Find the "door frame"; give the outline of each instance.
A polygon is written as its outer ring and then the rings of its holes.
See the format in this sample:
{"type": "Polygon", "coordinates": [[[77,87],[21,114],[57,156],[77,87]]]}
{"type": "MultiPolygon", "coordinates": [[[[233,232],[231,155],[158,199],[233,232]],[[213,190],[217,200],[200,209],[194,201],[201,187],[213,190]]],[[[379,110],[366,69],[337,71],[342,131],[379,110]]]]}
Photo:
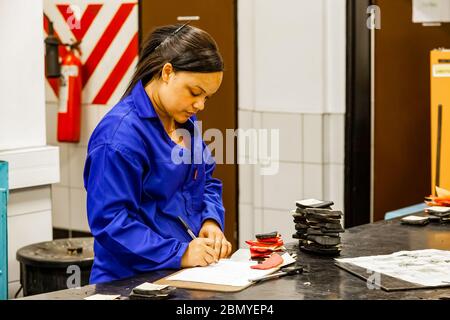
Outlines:
{"type": "Polygon", "coordinates": [[[372,126],[371,103],[371,31],[367,26],[367,8],[374,3],[370,0],[347,0],[347,43],[346,94],[345,139],[345,184],[344,191],[345,227],[347,228],[371,222],[371,137],[372,126]]]}

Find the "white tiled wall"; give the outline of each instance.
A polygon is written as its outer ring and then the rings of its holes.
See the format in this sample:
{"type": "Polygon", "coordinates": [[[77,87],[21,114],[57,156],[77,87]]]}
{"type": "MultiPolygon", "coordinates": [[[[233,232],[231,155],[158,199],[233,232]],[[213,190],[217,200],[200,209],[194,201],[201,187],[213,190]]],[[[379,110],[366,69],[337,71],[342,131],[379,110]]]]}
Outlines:
{"type": "Polygon", "coordinates": [[[324,30],[324,1],[320,0],[313,1],[303,0],[269,0],[261,1],[255,0],[254,5],[254,30],[255,110],[264,111],[273,111],[275,106],[276,111],[293,112],[300,110],[311,112],[319,112],[323,110],[323,93],[324,87],[323,78],[324,66],[323,62],[324,46],[323,36],[324,30]]]}
{"type": "Polygon", "coordinates": [[[249,204],[253,205],[253,197],[254,199],[253,190],[254,190],[253,183],[254,170],[254,166],[250,164],[243,164],[239,166],[239,193],[240,197],[239,200],[240,204],[248,205],[249,204]]]}
{"type": "Polygon", "coordinates": [[[324,198],[327,199],[333,200],[335,204],[334,208],[342,210],[344,207],[344,164],[324,164],[324,198]]]}
{"type": "Polygon", "coordinates": [[[286,214],[286,210],[280,210],[268,209],[264,208],[263,211],[263,228],[260,232],[271,232],[276,230],[282,235],[283,239],[288,240],[290,239],[292,235],[295,231],[293,227],[292,216],[288,214],[286,214]]]}
{"type": "Polygon", "coordinates": [[[67,186],[53,185],[51,188],[51,198],[53,202],[52,211],[53,209],[52,221],[54,229],[55,228],[67,229],[70,224],[70,209],[67,208],[70,203],[69,196],[69,190],[70,190],[67,186]]]}
{"type": "MultiPolygon", "coordinates": [[[[238,97],[239,112],[238,121],[240,122],[245,113],[240,110],[254,110],[255,102],[255,94],[254,90],[255,86],[255,76],[254,43],[255,39],[254,16],[254,0],[238,0],[237,18],[238,20],[238,77],[239,92],[238,97]]],[[[251,117],[251,113],[247,114],[251,117]]],[[[238,127],[242,127],[240,123],[238,127]]]]}
{"type": "Polygon", "coordinates": [[[112,107],[107,105],[82,105],[82,118],[80,143],[59,143],[56,138],[57,122],[57,105],[51,102],[47,102],[47,133],[48,143],[59,146],[60,148],[60,161],[61,179],[60,183],[52,185],[52,193],[53,213],[52,217],[53,227],[63,229],[89,232],[90,230],[87,222],[86,201],[86,192],[84,188],[83,173],[89,139],[97,124],[112,107]]]}
{"type": "MultiPolygon", "coordinates": [[[[256,233],[261,233],[265,230],[263,214],[264,212],[263,208],[259,207],[255,207],[254,210],[253,214],[254,218],[253,220],[254,222],[254,226],[245,228],[245,226],[241,226],[242,229],[249,229],[249,230],[253,229],[252,237],[249,239],[252,239],[256,233]]],[[[239,243],[243,243],[241,242],[248,239],[245,238],[241,238],[239,243]]],[[[245,214],[245,212],[243,213],[239,213],[241,214],[245,214]]]]}
{"type": "Polygon", "coordinates": [[[325,27],[324,31],[326,48],[325,52],[326,78],[325,76],[326,99],[324,110],[327,113],[345,114],[345,108],[346,99],[346,63],[346,0],[324,0],[325,5],[324,20],[325,27]]]}
{"type": "Polygon", "coordinates": [[[99,114],[99,110],[103,108],[103,106],[95,105],[82,105],[82,113],[81,124],[82,122],[80,140],[79,146],[87,146],[90,137],[96,126],[98,122],[99,114]]]}
{"type": "Polygon", "coordinates": [[[280,145],[279,148],[280,152],[279,159],[281,161],[300,162],[302,158],[302,148],[292,148],[292,144],[301,140],[303,135],[302,129],[303,127],[301,114],[291,114],[271,113],[267,113],[262,113],[262,128],[279,130],[280,145]]]}
{"type": "Polygon", "coordinates": [[[241,238],[245,240],[250,239],[252,239],[255,232],[254,227],[255,229],[255,224],[254,207],[250,204],[240,204],[239,207],[240,216],[239,225],[239,234],[241,238]]]}
{"type": "Polygon", "coordinates": [[[340,164],[344,164],[344,154],[345,148],[344,144],[345,140],[345,114],[324,114],[324,162],[327,163],[340,164]]]}
{"type": "Polygon", "coordinates": [[[89,226],[87,221],[86,200],[86,191],[81,188],[70,188],[69,196],[70,202],[70,226],[72,230],[89,231],[89,226]]]}
{"type": "Polygon", "coordinates": [[[291,230],[285,239],[290,240],[294,230],[290,209],[295,208],[295,200],[310,198],[332,200],[335,204],[333,208],[343,211],[344,205],[344,124],[345,118],[343,114],[294,114],[240,110],[239,115],[239,128],[249,128],[253,124],[255,129],[280,129],[280,153],[279,172],[274,175],[261,175],[258,164],[254,165],[250,164],[249,159],[242,155],[238,157],[246,163],[239,165],[239,231],[240,247],[246,247],[245,241],[261,230],[291,230]],[[258,119],[263,119],[258,124],[258,119]],[[279,215],[271,214],[275,212],[279,215]]]}
{"type": "Polygon", "coordinates": [[[324,144],[323,137],[323,114],[303,114],[303,151],[304,149],[303,161],[307,163],[319,164],[323,164],[323,148],[324,144]]]}
{"type": "Polygon", "coordinates": [[[80,189],[82,189],[84,185],[83,180],[83,175],[84,163],[86,158],[87,148],[78,144],[79,145],[73,145],[69,147],[69,175],[70,187],[80,189]]]}
{"type": "MultiPolygon", "coordinates": [[[[51,143],[55,145],[58,145],[60,150],[60,177],[61,177],[59,185],[62,186],[69,187],[70,185],[70,164],[69,157],[70,145],[61,143],[59,144],[55,142],[49,142],[49,144],[51,143]]],[[[51,133],[55,133],[55,138],[56,136],[56,129],[51,133]]]]}
{"type": "Polygon", "coordinates": [[[324,168],[323,164],[317,164],[303,163],[303,194],[302,198],[307,199],[312,198],[319,199],[323,198],[323,178],[324,174],[323,169],[324,168]]]}
{"type": "MultiPolygon", "coordinates": [[[[272,176],[260,176],[259,165],[239,165],[239,246],[247,247],[244,241],[253,237],[255,233],[278,230],[289,242],[295,230],[289,210],[294,208],[296,199],[315,198],[335,201],[335,209],[343,210],[344,168],[345,79],[345,30],[346,0],[319,0],[315,1],[301,0],[238,0],[238,50],[239,64],[238,69],[239,81],[238,122],[239,128],[270,129],[280,129],[279,172],[272,176]]],[[[245,155],[238,154],[239,159],[245,159],[245,155]]]]}
{"type": "Polygon", "coordinates": [[[262,176],[263,180],[262,186],[263,190],[263,208],[270,208],[283,209],[287,211],[292,207],[292,199],[301,199],[303,196],[303,172],[301,163],[294,163],[280,162],[278,174],[272,175],[268,175],[262,176]]]}

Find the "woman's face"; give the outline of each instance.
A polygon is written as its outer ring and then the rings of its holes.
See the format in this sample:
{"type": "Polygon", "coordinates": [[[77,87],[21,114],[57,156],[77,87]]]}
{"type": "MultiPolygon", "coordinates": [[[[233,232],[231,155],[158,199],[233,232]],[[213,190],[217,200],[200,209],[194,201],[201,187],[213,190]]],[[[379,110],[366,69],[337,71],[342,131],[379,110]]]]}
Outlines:
{"type": "Polygon", "coordinates": [[[158,94],[160,102],[166,113],[179,123],[185,123],[191,117],[199,111],[204,110],[206,101],[220,88],[223,76],[223,72],[202,73],[178,71],[174,73],[170,64],[166,64],[162,71],[161,84],[158,94]]]}

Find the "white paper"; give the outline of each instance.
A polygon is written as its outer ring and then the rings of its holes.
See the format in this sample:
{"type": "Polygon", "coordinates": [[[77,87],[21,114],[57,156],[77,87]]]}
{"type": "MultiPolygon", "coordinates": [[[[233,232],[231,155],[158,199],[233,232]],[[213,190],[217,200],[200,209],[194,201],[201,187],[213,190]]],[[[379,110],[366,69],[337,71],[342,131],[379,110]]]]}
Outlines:
{"type": "Polygon", "coordinates": [[[449,64],[435,64],[432,66],[433,76],[433,77],[440,78],[449,78],[450,76],[450,68],[449,64]]]}
{"type": "Polygon", "coordinates": [[[167,285],[163,285],[155,284],[147,282],[145,282],[135,288],[136,289],[152,291],[159,291],[169,286],[167,285]]]}
{"type": "Polygon", "coordinates": [[[120,295],[108,295],[100,294],[97,294],[84,298],[84,300],[114,300],[120,297],[120,295]]]}
{"type": "Polygon", "coordinates": [[[248,279],[264,276],[272,273],[279,268],[274,268],[267,270],[250,269],[252,265],[256,265],[257,261],[232,261],[228,259],[221,259],[218,263],[210,265],[206,267],[197,267],[185,269],[182,271],[174,275],[167,278],[167,280],[178,281],[184,281],[205,283],[221,285],[238,286],[245,286],[251,283],[248,279]]]}
{"type": "Polygon", "coordinates": [[[444,22],[448,22],[450,19],[450,0],[413,0],[413,22],[416,23],[444,22]]]}
{"type": "Polygon", "coordinates": [[[238,249],[230,258],[231,261],[247,261],[251,260],[251,254],[250,249],[246,249],[242,248],[240,249],[238,249]]]}
{"type": "Polygon", "coordinates": [[[437,286],[448,285],[450,282],[450,251],[430,249],[425,250],[409,251],[402,251],[387,255],[371,256],[355,258],[335,259],[337,262],[349,263],[371,271],[386,275],[406,281],[424,286],[437,286]]]}
{"type": "Polygon", "coordinates": [[[311,206],[319,204],[323,202],[323,201],[318,200],[314,199],[307,199],[305,200],[297,201],[300,205],[307,206],[311,206]]]}
{"type": "Polygon", "coordinates": [[[292,264],[296,262],[296,258],[295,260],[289,253],[286,253],[282,255],[283,261],[282,265],[280,266],[283,267],[284,267],[288,265],[292,264]]]}
{"type": "Polygon", "coordinates": [[[441,213],[445,213],[450,211],[450,207],[434,206],[432,207],[430,207],[425,210],[435,212],[441,213]]]}
{"type": "Polygon", "coordinates": [[[410,222],[419,221],[423,221],[428,219],[428,217],[412,216],[408,216],[403,218],[402,219],[402,220],[407,221],[412,221],[410,222]]]}

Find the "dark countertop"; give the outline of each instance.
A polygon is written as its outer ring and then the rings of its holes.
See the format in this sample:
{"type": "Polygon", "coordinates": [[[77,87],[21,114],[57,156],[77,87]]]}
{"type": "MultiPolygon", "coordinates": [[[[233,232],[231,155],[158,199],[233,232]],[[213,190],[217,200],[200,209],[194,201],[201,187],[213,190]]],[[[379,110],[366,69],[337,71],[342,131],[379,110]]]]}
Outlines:
{"type": "MultiPolygon", "coordinates": [[[[369,290],[365,281],[334,265],[334,258],[317,256],[299,251],[297,243],[291,243],[287,247],[290,252],[298,252],[297,262],[306,267],[310,271],[304,274],[267,281],[250,287],[238,293],[223,293],[191,290],[177,289],[174,299],[205,300],[209,299],[220,300],[292,300],[315,299],[438,299],[442,296],[450,294],[450,288],[409,290],[389,292],[382,290],[369,290]]],[[[450,250],[450,225],[430,224],[424,227],[403,225],[396,219],[347,229],[342,235],[343,248],[341,258],[373,255],[390,254],[397,251],[408,250],[435,249],[450,250]]],[[[24,298],[25,299],[52,299],[63,300],[82,299],[95,293],[106,294],[119,294],[124,297],[128,296],[132,288],[144,282],[153,282],[175,271],[152,272],[127,279],[102,284],[85,286],[81,288],[58,291],[24,298]]]]}

